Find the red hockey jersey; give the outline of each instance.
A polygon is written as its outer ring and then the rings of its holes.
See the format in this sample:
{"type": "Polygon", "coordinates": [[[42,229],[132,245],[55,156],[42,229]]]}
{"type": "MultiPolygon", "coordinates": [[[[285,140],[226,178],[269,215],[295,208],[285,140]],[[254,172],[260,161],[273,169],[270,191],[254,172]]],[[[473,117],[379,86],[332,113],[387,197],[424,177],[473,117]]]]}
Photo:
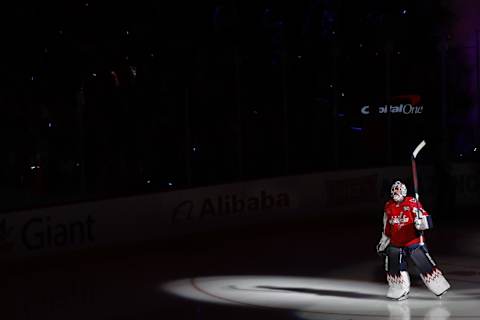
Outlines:
{"type": "Polygon", "coordinates": [[[390,238],[390,244],[397,247],[404,247],[423,242],[421,237],[415,227],[415,220],[417,209],[425,216],[429,215],[422,207],[421,203],[414,198],[407,195],[402,202],[398,203],[392,200],[387,201],[384,210],[384,234],[390,238]]]}

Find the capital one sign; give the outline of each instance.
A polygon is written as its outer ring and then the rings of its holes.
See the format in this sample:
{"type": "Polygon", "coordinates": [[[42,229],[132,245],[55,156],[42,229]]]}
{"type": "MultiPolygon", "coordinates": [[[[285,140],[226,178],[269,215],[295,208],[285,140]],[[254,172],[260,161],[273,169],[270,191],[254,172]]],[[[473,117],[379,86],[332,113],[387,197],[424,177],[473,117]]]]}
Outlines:
{"type": "Polygon", "coordinates": [[[360,111],[362,115],[381,114],[389,114],[387,113],[393,114],[414,115],[418,115],[423,113],[424,107],[423,105],[415,105],[408,103],[407,104],[389,105],[374,106],[366,105],[362,107],[360,111]]]}

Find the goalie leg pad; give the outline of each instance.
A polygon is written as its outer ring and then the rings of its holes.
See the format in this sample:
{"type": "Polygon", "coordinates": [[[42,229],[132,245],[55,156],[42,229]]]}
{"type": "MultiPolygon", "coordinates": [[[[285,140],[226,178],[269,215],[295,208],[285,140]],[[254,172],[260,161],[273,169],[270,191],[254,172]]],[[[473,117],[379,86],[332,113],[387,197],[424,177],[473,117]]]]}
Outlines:
{"type": "Polygon", "coordinates": [[[389,287],[387,294],[387,297],[391,299],[400,300],[406,299],[410,289],[410,279],[407,271],[406,270],[405,252],[403,249],[391,246],[388,251],[388,255],[386,258],[386,262],[387,280],[389,287]]]}
{"type": "Polygon", "coordinates": [[[436,295],[439,296],[443,295],[450,287],[450,285],[443,275],[441,271],[439,269],[435,268],[434,268],[431,273],[425,274],[420,274],[421,277],[424,283],[428,289],[436,295]]]}
{"type": "Polygon", "coordinates": [[[429,254],[427,249],[422,245],[420,245],[410,250],[410,257],[414,263],[421,274],[424,274],[431,273],[434,267],[435,269],[436,265],[436,264],[429,254]]]}
{"type": "Polygon", "coordinates": [[[390,246],[387,251],[388,255],[386,256],[385,267],[385,271],[392,274],[397,274],[401,272],[399,271],[406,271],[407,269],[406,257],[406,253],[404,249],[392,246],[390,246]]]}
{"type": "Polygon", "coordinates": [[[398,300],[402,300],[407,299],[410,288],[410,279],[407,271],[401,271],[397,274],[393,274],[387,273],[387,279],[389,286],[387,293],[387,297],[391,299],[398,300]]]}
{"type": "Polygon", "coordinates": [[[428,289],[434,293],[435,295],[440,296],[447,291],[450,287],[450,285],[443,275],[441,271],[437,268],[435,263],[424,246],[420,246],[411,252],[410,256],[413,262],[414,262],[420,273],[420,277],[428,289]]]}

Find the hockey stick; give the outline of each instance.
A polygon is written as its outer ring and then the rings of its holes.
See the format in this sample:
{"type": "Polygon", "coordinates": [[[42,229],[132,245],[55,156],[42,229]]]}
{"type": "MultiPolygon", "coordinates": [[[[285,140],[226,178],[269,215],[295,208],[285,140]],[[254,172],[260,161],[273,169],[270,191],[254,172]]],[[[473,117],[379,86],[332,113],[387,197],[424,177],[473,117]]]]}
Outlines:
{"type": "MultiPolygon", "coordinates": [[[[412,170],[414,189],[416,201],[416,205],[417,209],[416,216],[417,219],[422,219],[423,215],[419,207],[419,200],[418,185],[418,181],[416,163],[416,158],[419,152],[424,148],[426,144],[425,140],[422,140],[419,144],[414,150],[412,154],[412,170]]],[[[421,244],[422,242],[423,244],[423,232],[419,232],[421,244]]]]}
{"type": "Polygon", "coordinates": [[[426,144],[425,140],[423,140],[415,149],[412,154],[412,170],[414,187],[415,197],[417,201],[419,200],[418,185],[418,181],[416,163],[416,158],[418,154],[423,148],[426,144]]]}

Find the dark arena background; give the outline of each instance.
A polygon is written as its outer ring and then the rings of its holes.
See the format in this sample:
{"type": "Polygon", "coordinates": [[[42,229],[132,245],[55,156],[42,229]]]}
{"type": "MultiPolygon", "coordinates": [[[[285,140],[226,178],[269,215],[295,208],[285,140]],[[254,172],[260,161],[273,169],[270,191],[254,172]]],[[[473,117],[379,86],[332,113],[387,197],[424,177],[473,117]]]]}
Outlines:
{"type": "Polygon", "coordinates": [[[151,1],[53,1],[4,2],[1,9],[0,142],[0,311],[5,319],[89,319],[100,320],[172,319],[185,320],[234,319],[436,319],[480,319],[480,267],[480,1],[449,0],[151,1]],[[423,139],[427,143],[416,159],[420,200],[433,219],[435,227],[424,233],[430,252],[452,287],[441,299],[427,290],[413,264],[409,263],[411,291],[407,301],[388,300],[383,258],[375,253],[382,231],[383,208],[395,179],[405,181],[410,195],[414,193],[411,159],[413,150],[423,139]]]}

